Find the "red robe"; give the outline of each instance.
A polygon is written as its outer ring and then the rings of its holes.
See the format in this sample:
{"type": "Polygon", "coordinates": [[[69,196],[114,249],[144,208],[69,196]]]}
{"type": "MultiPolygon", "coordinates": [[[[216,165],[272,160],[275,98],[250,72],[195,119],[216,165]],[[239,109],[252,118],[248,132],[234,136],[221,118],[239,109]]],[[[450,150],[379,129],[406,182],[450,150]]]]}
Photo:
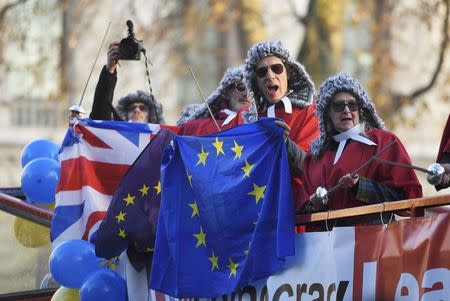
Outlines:
{"type": "MultiPolygon", "coordinates": [[[[286,113],[283,106],[275,108],[275,117],[282,119],[289,125],[291,129],[290,133],[289,138],[295,142],[299,147],[309,153],[310,143],[319,136],[318,120],[314,112],[316,107],[314,103],[306,108],[292,107],[292,114],[286,113]]],[[[267,112],[263,112],[259,113],[259,117],[267,117],[267,112]]]]}
{"type": "MultiPolygon", "coordinates": [[[[178,131],[178,135],[195,136],[200,136],[207,135],[219,132],[213,120],[210,116],[206,118],[202,118],[195,120],[190,121],[180,126],[180,130],[178,131]]],[[[225,125],[223,123],[229,115],[223,112],[219,112],[216,120],[220,127],[221,131],[229,129],[233,127],[244,123],[242,115],[247,109],[249,107],[245,107],[237,114],[235,118],[225,125]]]]}
{"type": "MultiPolygon", "coordinates": [[[[411,161],[404,147],[398,138],[392,133],[378,129],[371,129],[367,133],[369,139],[378,145],[371,146],[351,140],[349,140],[341,156],[334,166],[333,162],[336,154],[336,150],[325,150],[318,159],[314,160],[308,155],[304,161],[303,178],[303,186],[301,190],[301,209],[306,204],[310,197],[319,186],[329,189],[337,184],[340,178],[346,174],[353,172],[374,155],[395,139],[397,139],[397,143],[392,146],[381,155],[380,158],[401,163],[411,164],[411,161]]],[[[412,169],[392,166],[375,160],[371,164],[360,171],[359,175],[384,184],[391,188],[402,188],[406,199],[422,197],[422,188],[416,175],[412,169]]],[[[354,194],[350,189],[341,188],[329,197],[328,205],[329,209],[333,210],[361,206],[367,204],[355,199],[354,194]]]]}
{"type": "MultiPolygon", "coordinates": [[[[316,107],[314,103],[306,108],[292,107],[292,114],[290,114],[285,112],[284,106],[277,107],[275,110],[275,117],[282,119],[289,125],[291,129],[289,137],[292,140],[302,149],[307,152],[309,152],[311,143],[319,134],[318,120],[314,112],[316,107]]],[[[302,182],[299,177],[292,177],[292,186],[294,198],[297,205],[299,201],[300,189],[302,182]]],[[[267,111],[259,114],[260,117],[267,117],[267,111]]]]}

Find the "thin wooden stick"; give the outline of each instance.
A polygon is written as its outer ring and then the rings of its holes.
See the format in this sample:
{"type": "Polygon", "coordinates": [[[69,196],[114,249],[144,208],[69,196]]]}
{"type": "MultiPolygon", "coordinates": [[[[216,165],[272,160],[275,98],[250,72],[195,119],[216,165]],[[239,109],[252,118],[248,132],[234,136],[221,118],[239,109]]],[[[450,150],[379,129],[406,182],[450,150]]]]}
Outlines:
{"type": "Polygon", "coordinates": [[[190,72],[196,85],[199,92],[214,122],[214,123],[220,133],[221,129],[213,114],[211,109],[207,102],[207,101],[201,89],[199,84],[191,67],[192,66],[188,66],[190,72]]]}

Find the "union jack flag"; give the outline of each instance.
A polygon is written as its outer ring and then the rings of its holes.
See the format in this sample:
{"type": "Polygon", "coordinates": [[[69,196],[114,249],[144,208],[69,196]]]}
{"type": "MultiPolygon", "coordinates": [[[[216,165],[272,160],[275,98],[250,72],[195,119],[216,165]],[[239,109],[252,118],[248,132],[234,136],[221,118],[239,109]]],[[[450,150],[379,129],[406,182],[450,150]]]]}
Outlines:
{"type": "Polygon", "coordinates": [[[74,239],[84,239],[95,243],[96,231],[107,210],[113,194],[120,182],[122,177],[151,139],[160,129],[160,124],[149,124],[107,121],[95,121],[88,119],[83,119],[68,130],[61,147],[59,158],[61,163],[61,171],[60,180],[56,190],[56,203],[53,218],[51,224],[51,240],[54,247],[65,240],[74,239]]]}

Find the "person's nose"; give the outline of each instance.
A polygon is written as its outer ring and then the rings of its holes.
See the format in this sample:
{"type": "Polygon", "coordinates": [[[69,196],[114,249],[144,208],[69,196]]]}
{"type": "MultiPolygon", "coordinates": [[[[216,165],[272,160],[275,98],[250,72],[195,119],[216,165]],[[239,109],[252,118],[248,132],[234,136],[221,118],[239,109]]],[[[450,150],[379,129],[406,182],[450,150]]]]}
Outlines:
{"type": "Polygon", "coordinates": [[[269,79],[275,78],[276,74],[273,72],[271,68],[269,68],[267,72],[267,76],[265,76],[269,79]]]}
{"type": "Polygon", "coordinates": [[[347,104],[345,104],[344,111],[342,112],[346,113],[350,113],[351,112],[347,104]]]}

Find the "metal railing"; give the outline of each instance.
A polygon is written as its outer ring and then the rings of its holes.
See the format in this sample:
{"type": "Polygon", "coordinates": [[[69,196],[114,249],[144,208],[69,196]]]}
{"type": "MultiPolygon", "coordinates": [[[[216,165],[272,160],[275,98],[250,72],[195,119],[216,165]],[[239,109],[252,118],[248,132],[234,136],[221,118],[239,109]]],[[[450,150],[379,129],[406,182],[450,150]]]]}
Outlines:
{"type": "Polygon", "coordinates": [[[50,222],[52,218],[53,214],[51,211],[43,209],[28,203],[16,197],[0,192],[0,210],[36,223],[50,228],[50,222]]]}

